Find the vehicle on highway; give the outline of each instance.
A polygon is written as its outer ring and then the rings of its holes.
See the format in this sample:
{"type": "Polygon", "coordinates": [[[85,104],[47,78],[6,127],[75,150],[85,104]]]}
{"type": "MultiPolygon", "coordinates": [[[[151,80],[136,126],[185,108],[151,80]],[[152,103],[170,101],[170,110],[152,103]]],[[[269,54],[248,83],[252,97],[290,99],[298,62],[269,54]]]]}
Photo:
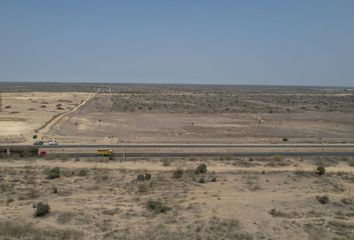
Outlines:
{"type": "Polygon", "coordinates": [[[46,157],[46,151],[42,149],[39,149],[38,152],[38,157],[46,157]]]}
{"type": "Polygon", "coordinates": [[[42,145],[45,143],[42,141],[38,140],[34,142],[33,145],[42,145]]]}
{"type": "Polygon", "coordinates": [[[97,155],[100,156],[110,157],[113,156],[113,150],[111,149],[98,149],[97,151],[97,155]]]}
{"type": "Polygon", "coordinates": [[[57,141],[53,140],[51,141],[49,141],[48,144],[51,145],[58,145],[59,143],[57,141]]]}

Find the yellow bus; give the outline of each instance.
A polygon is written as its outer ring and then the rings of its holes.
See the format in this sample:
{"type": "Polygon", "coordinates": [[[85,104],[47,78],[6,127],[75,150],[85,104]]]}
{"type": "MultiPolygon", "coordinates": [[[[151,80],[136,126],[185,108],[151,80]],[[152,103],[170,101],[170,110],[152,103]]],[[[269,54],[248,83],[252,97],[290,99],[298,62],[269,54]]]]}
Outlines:
{"type": "Polygon", "coordinates": [[[109,157],[113,155],[113,150],[111,149],[98,149],[97,151],[97,155],[100,156],[105,156],[109,157]]]}

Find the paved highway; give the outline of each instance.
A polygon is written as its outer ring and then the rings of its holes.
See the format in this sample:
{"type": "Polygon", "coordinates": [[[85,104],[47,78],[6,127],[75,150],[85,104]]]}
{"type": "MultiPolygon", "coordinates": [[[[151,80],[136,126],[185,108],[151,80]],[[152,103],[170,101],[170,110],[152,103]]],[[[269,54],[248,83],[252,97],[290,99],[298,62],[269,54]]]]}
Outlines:
{"type": "Polygon", "coordinates": [[[129,143],[125,144],[74,144],[52,145],[0,145],[0,150],[9,149],[34,148],[47,149],[47,157],[97,157],[96,149],[122,149],[118,151],[113,151],[116,157],[122,156],[123,154],[127,157],[188,157],[207,156],[211,157],[216,156],[283,156],[354,156],[354,144],[212,144],[208,143],[204,144],[178,144],[135,144],[129,143]],[[174,149],[193,149],[195,152],[168,152],[167,148],[174,149]],[[143,149],[166,149],[165,151],[153,152],[144,151],[143,149]],[[233,149],[231,148],[238,149],[237,151],[226,152],[222,150],[233,149]],[[211,152],[203,152],[202,149],[216,149],[211,152]],[[135,152],[127,152],[123,149],[136,149],[135,152]],[[252,152],[239,152],[246,149],[254,149],[252,152]],[[69,152],[64,152],[64,149],[76,149],[69,152]],[[256,149],[264,149],[264,151],[257,151],[256,149]],[[201,149],[200,153],[195,150],[201,149]]]}
{"type": "MultiPolygon", "coordinates": [[[[213,152],[209,153],[205,152],[197,153],[196,152],[190,153],[172,153],[168,152],[162,153],[150,153],[136,152],[134,153],[125,153],[124,156],[127,157],[203,157],[201,156],[210,157],[224,156],[245,157],[268,156],[327,156],[354,156],[354,152],[237,152],[227,153],[213,152]]],[[[97,157],[97,154],[93,153],[50,153],[47,157],[97,157]]],[[[115,153],[113,157],[123,157],[123,153],[115,153]]]]}
{"type": "Polygon", "coordinates": [[[354,144],[211,144],[207,143],[193,144],[178,144],[180,143],[172,144],[136,144],[129,143],[125,144],[71,144],[49,145],[13,145],[15,144],[0,145],[0,148],[29,148],[33,147],[48,148],[110,148],[354,148],[354,144]]]}

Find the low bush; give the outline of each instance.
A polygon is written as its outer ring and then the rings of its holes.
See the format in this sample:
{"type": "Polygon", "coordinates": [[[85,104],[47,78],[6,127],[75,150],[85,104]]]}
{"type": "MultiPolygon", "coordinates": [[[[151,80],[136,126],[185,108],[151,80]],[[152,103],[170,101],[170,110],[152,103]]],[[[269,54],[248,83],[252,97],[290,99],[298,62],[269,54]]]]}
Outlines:
{"type": "Polygon", "coordinates": [[[151,180],[151,174],[149,173],[145,173],[145,180],[148,180],[146,181],[151,180]]]}
{"type": "Polygon", "coordinates": [[[10,197],[11,198],[7,198],[6,203],[7,206],[11,203],[15,201],[14,199],[10,197]]]}
{"type": "Polygon", "coordinates": [[[54,167],[56,168],[53,168],[48,172],[47,179],[51,179],[60,178],[60,168],[58,167],[54,167]]]}
{"type": "Polygon", "coordinates": [[[156,213],[164,213],[168,211],[169,210],[171,210],[171,208],[167,206],[160,201],[156,200],[148,200],[147,204],[147,208],[148,210],[153,212],[156,213]]]}
{"type": "Polygon", "coordinates": [[[318,166],[320,167],[317,167],[316,172],[315,170],[316,174],[318,174],[320,176],[324,175],[326,170],[325,171],[325,167],[322,166],[318,166]]]}
{"type": "Polygon", "coordinates": [[[172,177],[176,179],[178,179],[182,177],[184,172],[183,171],[182,169],[177,169],[173,172],[173,176],[172,177]]]}
{"type": "Polygon", "coordinates": [[[46,215],[49,214],[50,210],[50,207],[48,203],[38,202],[35,207],[36,208],[35,213],[35,217],[41,217],[46,215]]]}
{"type": "Polygon", "coordinates": [[[141,193],[147,193],[149,190],[149,186],[147,184],[143,183],[142,183],[138,185],[138,192],[141,193]]]}
{"type": "Polygon", "coordinates": [[[86,169],[81,169],[79,172],[79,176],[87,176],[88,174],[88,170],[86,169]]]}
{"type": "Polygon", "coordinates": [[[199,183],[205,183],[205,177],[203,176],[202,175],[199,179],[199,183]]]}
{"type": "Polygon", "coordinates": [[[169,159],[165,159],[162,161],[163,165],[164,166],[171,166],[171,161],[169,159]]]}
{"type": "Polygon", "coordinates": [[[270,210],[269,213],[270,214],[274,217],[285,217],[288,215],[274,208],[270,210]]]}
{"type": "Polygon", "coordinates": [[[275,162],[280,162],[284,160],[285,159],[281,156],[274,156],[273,159],[275,162]]]}
{"type": "Polygon", "coordinates": [[[137,180],[140,181],[146,181],[144,180],[148,181],[151,180],[151,174],[150,173],[146,173],[144,174],[138,174],[137,176],[137,180]]]}
{"type": "Polygon", "coordinates": [[[205,174],[207,171],[207,165],[203,163],[204,164],[199,164],[195,170],[195,174],[205,174]]]}
{"type": "Polygon", "coordinates": [[[329,197],[325,195],[323,196],[317,196],[316,198],[318,201],[319,202],[322,204],[327,204],[329,201],[329,197]]]}
{"type": "Polygon", "coordinates": [[[137,176],[137,180],[140,181],[144,181],[145,179],[145,175],[143,174],[138,174],[137,176]]]}

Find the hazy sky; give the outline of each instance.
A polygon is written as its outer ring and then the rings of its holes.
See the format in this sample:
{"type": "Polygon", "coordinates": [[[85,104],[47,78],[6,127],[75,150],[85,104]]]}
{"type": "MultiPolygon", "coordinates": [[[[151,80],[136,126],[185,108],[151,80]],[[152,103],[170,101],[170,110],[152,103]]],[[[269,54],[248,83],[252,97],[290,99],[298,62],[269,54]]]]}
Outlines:
{"type": "Polygon", "coordinates": [[[210,0],[163,0],[159,1],[147,0],[136,1],[82,0],[0,0],[0,81],[76,81],[99,82],[126,82],[244,84],[313,85],[354,86],[354,0],[280,0],[276,1],[266,0],[210,0]]]}

